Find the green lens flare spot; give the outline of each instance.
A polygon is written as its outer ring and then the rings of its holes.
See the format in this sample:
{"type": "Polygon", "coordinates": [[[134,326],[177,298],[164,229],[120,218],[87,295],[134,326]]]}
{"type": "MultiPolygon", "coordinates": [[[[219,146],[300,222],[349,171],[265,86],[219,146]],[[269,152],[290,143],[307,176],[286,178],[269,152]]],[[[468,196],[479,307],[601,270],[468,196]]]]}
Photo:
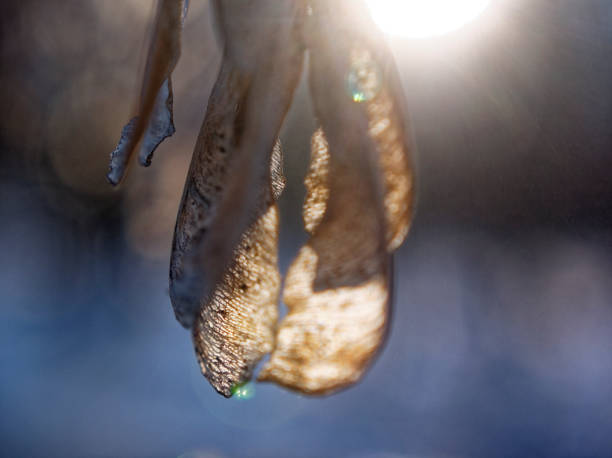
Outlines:
{"type": "Polygon", "coordinates": [[[366,95],[362,92],[357,92],[353,93],[353,101],[359,103],[360,103],[366,100],[366,95]]]}
{"type": "Polygon", "coordinates": [[[381,89],[382,85],[382,75],[376,63],[370,57],[368,53],[363,53],[353,56],[350,70],[346,78],[347,89],[350,96],[354,102],[359,103],[365,102],[371,100],[377,96],[381,89]]]}
{"type": "Polygon", "coordinates": [[[249,382],[245,383],[240,383],[235,385],[231,388],[231,392],[234,397],[239,400],[249,400],[255,396],[255,385],[249,382]]]}

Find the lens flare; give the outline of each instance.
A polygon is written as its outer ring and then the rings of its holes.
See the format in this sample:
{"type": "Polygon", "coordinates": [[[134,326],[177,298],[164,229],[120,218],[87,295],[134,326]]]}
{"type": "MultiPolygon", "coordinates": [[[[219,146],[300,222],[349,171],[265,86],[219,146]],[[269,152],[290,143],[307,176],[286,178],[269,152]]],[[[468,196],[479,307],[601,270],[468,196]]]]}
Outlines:
{"type": "Polygon", "coordinates": [[[382,86],[382,79],[381,72],[375,61],[367,51],[356,51],[351,56],[351,69],[346,79],[348,92],[351,97],[355,102],[359,103],[368,101],[374,98],[378,93],[382,86]]]}
{"type": "Polygon", "coordinates": [[[255,396],[255,387],[253,383],[247,382],[248,383],[239,384],[232,387],[231,392],[234,397],[239,400],[249,400],[255,396]]]}
{"type": "Polygon", "coordinates": [[[415,38],[422,38],[444,34],[460,28],[480,15],[491,2],[491,0],[366,0],[374,20],[385,33],[415,38]]]}

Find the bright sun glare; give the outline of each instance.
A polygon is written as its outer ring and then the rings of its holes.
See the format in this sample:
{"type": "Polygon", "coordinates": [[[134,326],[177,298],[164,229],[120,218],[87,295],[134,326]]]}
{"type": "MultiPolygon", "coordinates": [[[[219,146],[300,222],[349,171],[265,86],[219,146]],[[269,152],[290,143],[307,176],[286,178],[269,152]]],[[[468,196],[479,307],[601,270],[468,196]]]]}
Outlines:
{"type": "Polygon", "coordinates": [[[422,38],[437,35],[441,35],[459,28],[475,18],[488,6],[491,0],[366,0],[375,22],[385,33],[409,37],[422,38]]]}

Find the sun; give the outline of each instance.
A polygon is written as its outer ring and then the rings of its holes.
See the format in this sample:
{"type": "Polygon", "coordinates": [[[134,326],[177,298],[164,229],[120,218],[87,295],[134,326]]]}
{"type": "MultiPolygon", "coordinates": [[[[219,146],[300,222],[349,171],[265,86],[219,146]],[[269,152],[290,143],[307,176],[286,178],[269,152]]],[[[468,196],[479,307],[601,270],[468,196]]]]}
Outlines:
{"type": "Polygon", "coordinates": [[[416,38],[422,38],[445,34],[461,27],[481,14],[492,0],[366,0],[374,20],[385,33],[416,38]]]}

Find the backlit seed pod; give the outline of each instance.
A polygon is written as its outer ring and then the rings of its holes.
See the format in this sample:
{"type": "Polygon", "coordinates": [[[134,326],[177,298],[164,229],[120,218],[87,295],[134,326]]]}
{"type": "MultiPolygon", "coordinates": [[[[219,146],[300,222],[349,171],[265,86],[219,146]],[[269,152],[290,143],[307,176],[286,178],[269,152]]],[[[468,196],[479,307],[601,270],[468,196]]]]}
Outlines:
{"type": "MultiPolygon", "coordinates": [[[[198,361],[204,375],[218,392],[228,397],[241,391],[264,355],[272,353],[258,377],[306,394],[327,394],[353,384],[361,378],[383,344],[388,326],[392,289],[392,253],[404,240],[412,217],[414,182],[410,156],[412,145],[399,80],[391,53],[369,18],[365,5],[359,0],[213,0],[216,28],[224,47],[222,63],[191,162],[177,218],[170,265],[170,296],[177,320],[190,329],[198,361]],[[303,209],[304,225],[310,237],[288,270],[284,295],[289,314],[277,324],[281,280],[277,265],[279,215],[276,202],[284,186],[279,131],[293,98],[306,50],[309,54],[309,83],[319,129],[313,134],[310,170],[305,180],[307,194],[303,209]]],[[[156,146],[173,131],[170,74],[176,63],[183,2],[160,0],[154,37],[149,54],[139,115],[126,126],[117,150],[112,154],[109,180],[118,182],[135,147],[141,143],[140,162],[147,165],[156,146]]]]}
{"type": "Polygon", "coordinates": [[[310,54],[309,80],[316,115],[322,128],[313,135],[311,167],[306,179],[307,195],[304,207],[304,223],[311,237],[289,269],[284,294],[289,313],[280,324],[275,351],[259,376],[259,380],[275,382],[295,390],[311,394],[326,394],[350,385],[361,377],[381,347],[388,327],[392,274],[391,254],[405,238],[412,215],[413,180],[410,159],[411,146],[397,73],[391,55],[367,18],[354,16],[356,2],[347,0],[321,0],[311,2],[312,13],[305,38],[310,54]]]}
{"type": "Polygon", "coordinates": [[[234,387],[249,380],[257,362],[273,348],[280,284],[277,262],[278,212],[275,202],[283,187],[280,148],[277,143],[279,132],[301,74],[303,48],[299,40],[302,9],[299,2],[271,0],[252,2],[226,0],[214,3],[220,34],[225,43],[222,67],[213,91],[189,172],[176,226],[170,268],[170,295],[177,318],[185,327],[191,327],[196,351],[203,373],[220,393],[229,397],[234,387]]]}

